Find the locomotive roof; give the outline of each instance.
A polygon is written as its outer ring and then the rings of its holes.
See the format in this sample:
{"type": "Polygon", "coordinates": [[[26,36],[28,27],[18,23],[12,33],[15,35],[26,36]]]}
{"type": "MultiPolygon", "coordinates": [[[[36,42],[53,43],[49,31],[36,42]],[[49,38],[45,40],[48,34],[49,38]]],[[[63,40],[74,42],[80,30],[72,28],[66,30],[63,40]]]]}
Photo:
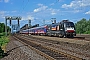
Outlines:
{"type": "Polygon", "coordinates": [[[46,26],[47,25],[43,26],[42,26],[31,28],[29,29],[33,29],[42,28],[46,26]]]}

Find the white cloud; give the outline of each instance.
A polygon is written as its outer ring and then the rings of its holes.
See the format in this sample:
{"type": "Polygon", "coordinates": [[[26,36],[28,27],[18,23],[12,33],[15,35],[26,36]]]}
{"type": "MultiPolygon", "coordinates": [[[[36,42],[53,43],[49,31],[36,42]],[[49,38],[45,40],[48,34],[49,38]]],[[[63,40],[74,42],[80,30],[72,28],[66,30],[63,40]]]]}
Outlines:
{"type": "Polygon", "coordinates": [[[18,11],[11,11],[12,13],[16,13],[18,11]]]}
{"type": "Polygon", "coordinates": [[[52,15],[58,14],[56,13],[60,10],[56,9],[49,8],[49,9],[47,10],[51,12],[51,16],[52,15]]]}
{"type": "Polygon", "coordinates": [[[50,6],[56,5],[55,4],[55,3],[51,3],[50,6]]]}
{"type": "Polygon", "coordinates": [[[71,13],[75,14],[83,11],[81,10],[61,10],[59,11],[60,15],[69,14],[73,14],[71,13]]]}
{"type": "Polygon", "coordinates": [[[5,3],[8,3],[10,1],[8,0],[4,0],[5,3]]]}
{"type": "Polygon", "coordinates": [[[22,16],[22,20],[26,20],[31,19],[29,20],[34,20],[34,17],[30,15],[28,15],[23,17],[22,16]]]}
{"type": "Polygon", "coordinates": [[[39,4],[37,5],[41,7],[38,8],[33,10],[35,11],[33,12],[37,12],[42,11],[46,9],[47,9],[48,6],[44,6],[43,4],[39,4]]]}
{"type": "Polygon", "coordinates": [[[10,1],[8,0],[0,0],[0,2],[3,2],[8,3],[10,1]]]}
{"type": "Polygon", "coordinates": [[[89,11],[84,14],[90,14],[90,11],[89,11]]]}
{"type": "Polygon", "coordinates": [[[0,11],[0,15],[2,15],[10,13],[16,13],[18,11],[0,11]]]}
{"type": "Polygon", "coordinates": [[[0,11],[0,15],[2,15],[7,11],[0,11]]]}
{"type": "Polygon", "coordinates": [[[42,4],[38,4],[39,8],[35,9],[34,10],[35,13],[38,12],[40,13],[41,12],[46,15],[48,14],[49,16],[50,14],[53,15],[57,14],[57,12],[61,11],[58,9],[49,8],[49,7],[42,4]]]}
{"type": "Polygon", "coordinates": [[[67,8],[65,9],[71,8],[76,9],[81,7],[85,7],[90,6],[90,0],[85,1],[87,0],[76,0],[74,1],[73,1],[69,4],[64,4],[63,3],[62,8],[67,8]]]}
{"type": "Polygon", "coordinates": [[[6,15],[7,16],[13,15],[11,14],[18,12],[16,11],[0,11],[0,18],[4,19],[6,15]]]}
{"type": "Polygon", "coordinates": [[[52,11],[51,15],[55,15],[57,13],[53,12],[52,11]]]}
{"type": "Polygon", "coordinates": [[[40,11],[40,9],[35,9],[34,12],[36,12],[40,11]]]}
{"type": "Polygon", "coordinates": [[[0,11],[0,18],[4,18],[5,16],[6,11],[0,11]]]}
{"type": "Polygon", "coordinates": [[[45,6],[42,4],[36,4],[39,6],[45,6]]]}
{"type": "Polygon", "coordinates": [[[71,12],[76,13],[77,13],[81,11],[82,10],[74,10],[71,12]]]}

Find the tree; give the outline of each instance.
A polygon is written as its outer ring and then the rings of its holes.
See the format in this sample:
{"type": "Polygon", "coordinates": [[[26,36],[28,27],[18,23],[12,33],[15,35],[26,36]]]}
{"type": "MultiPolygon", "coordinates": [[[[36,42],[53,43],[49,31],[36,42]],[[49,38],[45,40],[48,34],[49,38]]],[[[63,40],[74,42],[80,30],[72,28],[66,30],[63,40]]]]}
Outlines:
{"type": "Polygon", "coordinates": [[[84,18],[82,19],[76,23],[75,22],[76,32],[81,34],[82,32],[82,34],[86,33],[86,34],[90,33],[90,19],[88,20],[87,20],[84,18]]]}
{"type": "MultiPolygon", "coordinates": [[[[5,32],[5,24],[4,23],[0,23],[0,33],[5,32]]],[[[7,26],[7,30],[9,33],[10,28],[11,27],[7,26]]]]}
{"type": "Polygon", "coordinates": [[[5,30],[5,24],[4,23],[0,23],[0,33],[4,32],[5,30]]]}

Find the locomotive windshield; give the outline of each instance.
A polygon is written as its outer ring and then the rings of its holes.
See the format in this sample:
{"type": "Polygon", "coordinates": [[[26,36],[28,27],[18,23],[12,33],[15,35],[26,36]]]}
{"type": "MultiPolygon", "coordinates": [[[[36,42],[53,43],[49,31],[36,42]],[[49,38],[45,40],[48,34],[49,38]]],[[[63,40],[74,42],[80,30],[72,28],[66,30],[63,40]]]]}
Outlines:
{"type": "Polygon", "coordinates": [[[74,27],[74,23],[72,22],[67,22],[66,24],[65,22],[65,27],[74,27]]]}

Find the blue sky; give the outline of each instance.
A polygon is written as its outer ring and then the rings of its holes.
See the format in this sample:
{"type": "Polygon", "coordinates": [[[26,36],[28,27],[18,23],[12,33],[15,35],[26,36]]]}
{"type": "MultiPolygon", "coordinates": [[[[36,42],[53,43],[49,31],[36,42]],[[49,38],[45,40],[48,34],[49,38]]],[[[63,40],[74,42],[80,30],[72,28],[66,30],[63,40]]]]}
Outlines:
{"type": "MultiPolygon", "coordinates": [[[[0,0],[0,22],[5,22],[5,16],[21,16],[22,18],[21,22],[20,20],[20,25],[23,26],[24,24],[28,24],[28,19],[31,19],[32,25],[37,24],[43,25],[43,20],[45,20],[45,24],[47,24],[51,23],[51,18],[56,18],[56,21],[59,22],[63,20],[64,19],[68,19],[73,22],[75,23],[81,19],[84,18],[88,19],[86,20],[90,19],[90,0],[0,0]]],[[[15,22],[17,21],[13,21],[12,24],[16,24],[15,22]]],[[[9,22],[8,23],[9,25],[9,22]]]]}

